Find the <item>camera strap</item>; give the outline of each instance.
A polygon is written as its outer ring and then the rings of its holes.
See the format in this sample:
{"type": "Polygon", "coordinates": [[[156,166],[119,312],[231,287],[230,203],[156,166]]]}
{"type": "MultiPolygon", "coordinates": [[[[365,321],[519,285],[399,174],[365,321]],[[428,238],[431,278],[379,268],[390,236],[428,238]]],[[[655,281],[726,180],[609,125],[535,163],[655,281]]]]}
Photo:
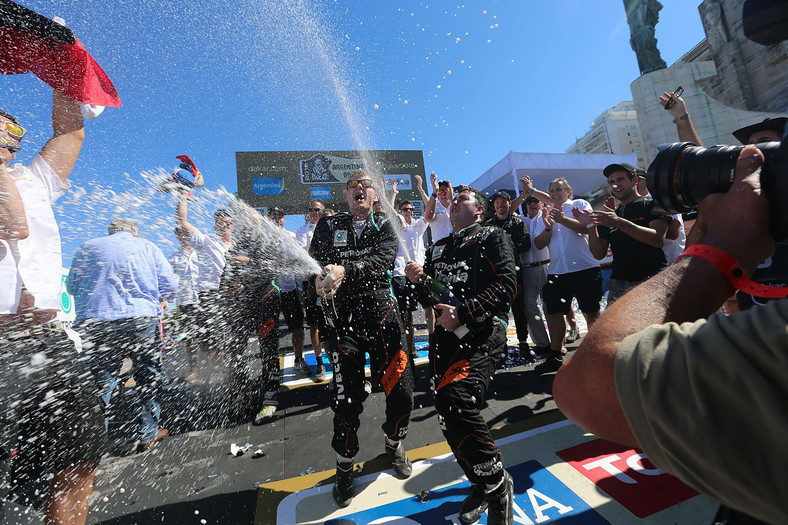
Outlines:
{"type": "Polygon", "coordinates": [[[715,265],[723,274],[729,282],[735,289],[750,295],[763,298],[783,298],[788,296],[788,287],[779,287],[766,285],[756,282],[749,278],[744,270],[737,261],[721,249],[709,245],[697,244],[687,248],[679,257],[694,256],[701,258],[715,265]]]}

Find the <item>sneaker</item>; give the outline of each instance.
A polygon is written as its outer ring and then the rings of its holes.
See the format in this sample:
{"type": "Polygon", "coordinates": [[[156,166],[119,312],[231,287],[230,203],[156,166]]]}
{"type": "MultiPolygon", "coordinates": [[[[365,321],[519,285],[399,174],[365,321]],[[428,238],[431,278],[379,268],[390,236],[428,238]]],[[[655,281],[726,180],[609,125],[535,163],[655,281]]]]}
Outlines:
{"type": "Polygon", "coordinates": [[[536,354],[532,351],[527,343],[519,344],[519,355],[523,360],[527,362],[531,362],[535,360],[536,354]]]}
{"type": "Polygon", "coordinates": [[[396,445],[392,446],[387,443],[385,445],[385,450],[393,468],[397,475],[402,479],[408,478],[412,472],[412,465],[406,454],[401,441],[397,441],[396,445]]]}
{"type": "Polygon", "coordinates": [[[486,500],[488,504],[487,513],[487,525],[497,525],[501,524],[510,525],[513,523],[513,481],[508,472],[504,469],[504,477],[502,483],[495,489],[491,492],[486,494],[486,500]]]}
{"type": "Polygon", "coordinates": [[[326,377],[325,367],[321,361],[316,367],[315,375],[314,377],[315,381],[320,382],[321,382],[325,381],[326,377]]]}
{"type": "Polygon", "coordinates": [[[296,373],[307,377],[311,375],[311,371],[309,367],[306,363],[303,357],[300,358],[296,357],[294,363],[293,367],[296,373]]]}
{"type": "Polygon", "coordinates": [[[459,517],[459,521],[466,525],[470,525],[477,522],[488,508],[488,504],[486,500],[486,495],[482,487],[472,483],[470,494],[463,502],[460,509],[459,517]]]}
{"type": "Polygon", "coordinates": [[[354,464],[352,462],[342,463],[338,461],[336,465],[336,478],[332,493],[334,499],[338,506],[343,508],[348,506],[352,502],[353,496],[352,477],[354,464]]]}
{"type": "Polygon", "coordinates": [[[578,329],[570,329],[565,340],[566,343],[573,343],[577,341],[580,337],[580,334],[578,329]]]}
{"type": "Polygon", "coordinates": [[[263,406],[254,419],[254,425],[261,425],[269,421],[273,418],[278,406],[278,392],[266,392],[264,399],[263,406]]]}
{"type": "Polygon", "coordinates": [[[542,363],[534,367],[535,372],[540,375],[555,372],[563,365],[563,357],[557,352],[552,352],[553,355],[548,356],[546,360],[542,363]]]}

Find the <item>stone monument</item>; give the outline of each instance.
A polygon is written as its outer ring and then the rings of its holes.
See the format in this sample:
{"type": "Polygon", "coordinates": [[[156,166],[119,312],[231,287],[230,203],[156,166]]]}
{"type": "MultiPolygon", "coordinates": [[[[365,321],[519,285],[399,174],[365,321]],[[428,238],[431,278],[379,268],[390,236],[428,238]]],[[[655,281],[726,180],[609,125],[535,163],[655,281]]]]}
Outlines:
{"type": "Polygon", "coordinates": [[[636,53],[638,64],[641,74],[649,73],[657,70],[666,68],[666,64],[660,55],[655,36],[655,27],[658,21],[659,13],[663,6],[656,0],[623,0],[631,36],[630,41],[631,47],[636,53]]]}

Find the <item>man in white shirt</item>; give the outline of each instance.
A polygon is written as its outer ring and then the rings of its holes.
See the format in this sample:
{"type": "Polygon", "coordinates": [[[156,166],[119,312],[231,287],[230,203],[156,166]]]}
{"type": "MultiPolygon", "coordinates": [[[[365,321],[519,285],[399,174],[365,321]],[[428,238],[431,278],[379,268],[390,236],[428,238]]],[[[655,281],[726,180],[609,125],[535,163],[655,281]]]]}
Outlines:
{"type": "Polygon", "coordinates": [[[76,162],[84,140],[84,125],[78,103],[54,90],[52,113],[53,134],[29,166],[9,163],[15,158],[26,130],[8,113],[0,112],[0,437],[0,515],[3,500],[14,484],[53,474],[45,508],[45,523],[85,524],[94,480],[94,471],[101,455],[107,451],[107,441],[96,383],[77,356],[74,346],[56,319],[60,305],[62,266],[60,237],[52,206],[69,187],[68,177],[76,162]]]}
{"type": "MultiPolygon", "coordinates": [[[[318,362],[322,363],[322,348],[319,331],[319,327],[323,320],[323,314],[322,310],[317,303],[317,295],[314,291],[314,286],[311,279],[308,279],[303,282],[302,288],[303,292],[306,321],[310,328],[310,336],[315,356],[319,358],[318,362]]],[[[316,225],[326,210],[324,204],[318,199],[311,199],[308,210],[308,221],[296,230],[296,239],[301,246],[307,251],[309,251],[316,225]]]]}
{"type": "Polygon", "coordinates": [[[219,290],[221,278],[226,262],[226,252],[233,247],[232,233],[235,228],[233,217],[224,209],[217,210],[214,214],[214,234],[205,234],[188,221],[188,195],[184,194],[180,199],[176,209],[176,224],[188,232],[190,243],[197,253],[199,272],[198,291],[199,301],[195,319],[200,331],[199,336],[199,346],[212,355],[219,349],[226,326],[222,310],[222,300],[219,290]]]}
{"type": "Polygon", "coordinates": [[[190,368],[190,373],[185,379],[190,382],[197,378],[199,371],[195,344],[194,340],[197,336],[195,316],[197,307],[199,303],[198,287],[199,277],[199,264],[197,254],[189,242],[190,236],[189,232],[181,227],[176,227],[174,232],[180,244],[180,248],[170,256],[168,260],[179,279],[179,288],[177,294],[177,299],[179,314],[178,318],[180,333],[186,352],[190,368]]]}
{"type": "MultiPolygon", "coordinates": [[[[538,249],[549,247],[551,261],[548,270],[548,279],[542,290],[545,311],[547,319],[552,351],[545,362],[534,368],[540,374],[556,371],[563,363],[563,355],[567,352],[563,345],[566,331],[564,316],[571,308],[572,298],[576,298],[589,327],[598,319],[602,294],[602,278],[599,263],[590,252],[588,241],[588,228],[573,217],[572,209],[593,211],[590,203],[581,199],[573,199],[572,189],[567,180],[562,177],[553,180],[548,188],[553,207],[543,218],[543,222],[535,231],[534,246],[538,249]]],[[[544,192],[533,192],[537,198],[544,198],[544,192]]]]}

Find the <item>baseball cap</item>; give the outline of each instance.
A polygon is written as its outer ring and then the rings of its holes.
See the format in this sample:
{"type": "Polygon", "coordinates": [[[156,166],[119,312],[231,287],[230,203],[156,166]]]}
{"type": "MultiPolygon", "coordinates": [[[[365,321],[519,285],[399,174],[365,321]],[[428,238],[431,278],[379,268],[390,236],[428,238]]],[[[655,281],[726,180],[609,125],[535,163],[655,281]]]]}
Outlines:
{"type": "Polygon", "coordinates": [[[504,190],[499,190],[490,197],[490,202],[494,202],[497,198],[501,197],[509,201],[511,200],[511,197],[509,193],[504,190]]]}
{"type": "Polygon", "coordinates": [[[284,216],[285,214],[284,210],[278,206],[274,206],[274,207],[269,208],[267,213],[268,217],[278,215],[284,216]]]}
{"type": "Polygon", "coordinates": [[[631,174],[636,175],[642,175],[643,171],[627,163],[615,163],[607,166],[603,169],[603,174],[606,178],[617,171],[625,171],[631,174]]]}
{"type": "Polygon", "coordinates": [[[732,132],[733,136],[742,144],[747,144],[751,135],[759,131],[768,130],[774,130],[783,135],[788,117],[778,117],[776,118],[766,118],[761,122],[749,125],[732,132]]]}

